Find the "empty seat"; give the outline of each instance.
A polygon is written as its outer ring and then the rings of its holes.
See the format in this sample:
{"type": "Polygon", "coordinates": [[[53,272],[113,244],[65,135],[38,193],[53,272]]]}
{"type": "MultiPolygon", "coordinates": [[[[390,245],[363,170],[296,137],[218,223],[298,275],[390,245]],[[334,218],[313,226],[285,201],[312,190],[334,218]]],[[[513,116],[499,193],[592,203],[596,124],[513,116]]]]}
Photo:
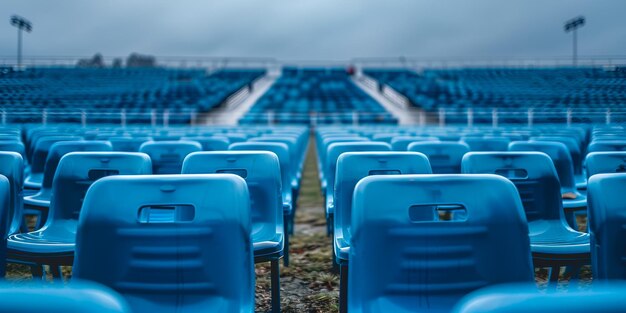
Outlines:
{"type": "MultiPolygon", "coordinates": [[[[9,251],[8,256],[9,261],[33,265],[34,275],[38,276],[43,274],[39,265],[49,264],[54,275],[60,275],[58,266],[72,264],[74,252],[76,228],[85,194],[92,183],[100,178],[113,175],[127,175],[150,174],[151,166],[148,156],[141,153],[111,152],[73,152],[61,157],[53,182],[52,191],[52,198],[49,217],[40,229],[32,232],[9,235],[8,242],[9,251]]],[[[112,196],[113,200],[117,201],[130,191],[112,196]]]]}
{"type": "Polygon", "coordinates": [[[188,141],[163,141],[157,142],[155,141],[142,144],[139,151],[148,154],[152,161],[152,172],[155,174],[180,174],[184,158],[190,153],[202,151],[202,147],[198,142],[188,141]]]}
{"type": "Polygon", "coordinates": [[[6,177],[9,183],[9,205],[6,214],[8,218],[9,226],[7,233],[9,235],[19,232],[22,225],[22,210],[23,201],[22,197],[23,179],[23,160],[20,154],[13,152],[0,152],[0,174],[6,177]]]}
{"type": "Polygon", "coordinates": [[[53,312],[76,313],[92,312],[93,313],[131,313],[129,306],[123,298],[111,289],[95,283],[83,281],[73,281],[65,285],[61,284],[23,283],[17,284],[4,283],[0,284],[0,311],[4,312],[19,313],[30,313],[53,312]]]}
{"type": "Polygon", "coordinates": [[[577,230],[578,226],[574,217],[575,212],[586,213],[586,196],[582,194],[577,190],[572,159],[568,149],[566,145],[560,142],[548,141],[544,142],[534,141],[519,141],[513,142],[509,145],[509,151],[535,151],[542,152],[548,155],[552,160],[557,173],[561,188],[563,207],[566,211],[566,217],[568,224],[577,230]]]}
{"type": "Polygon", "coordinates": [[[352,217],[352,239],[350,255],[348,301],[348,312],[449,312],[459,299],[470,292],[488,285],[511,282],[533,282],[533,272],[527,226],[522,205],[514,185],[509,181],[496,175],[395,175],[391,176],[368,176],[358,183],[355,190],[352,217]],[[451,218],[441,218],[443,212],[451,218]]]}
{"type": "Polygon", "coordinates": [[[620,152],[614,151],[616,152],[593,152],[588,154],[585,160],[587,179],[596,174],[607,173],[626,173],[626,151],[620,152]]]}
{"type": "Polygon", "coordinates": [[[471,151],[507,151],[510,140],[504,137],[466,137],[461,139],[462,142],[467,144],[471,151]]]}
{"type": "Polygon", "coordinates": [[[536,267],[551,267],[551,280],[558,280],[560,266],[570,266],[577,269],[590,261],[589,235],[572,229],[566,222],[561,200],[559,181],[552,161],[547,154],[539,152],[473,152],[467,154],[463,160],[463,173],[470,174],[496,174],[505,177],[514,183],[519,193],[527,218],[532,253],[536,267]]]}
{"type": "MultiPolygon", "coordinates": [[[[355,186],[362,178],[373,175],[431,174],[431,170],[426,156],[420,153],[412,152],[348,152],[341,154],[337,162],[334,196],[334,229],[333,236],[335,262],[340,265],[340,299],[345,299],[346,295],[351,236],[352,203],[355,186]]],[[[342,308],[347,304],[342,303],[342,308]]]]}
{"type": "Polygon", "coordinates": [[[77,234],[77,250],[73,273],[74,278],[90,280],[103,284],[122,294],[130,305],[134,313],[173,312],[254,312],[254,272],[251,236],[252,230],[249,197],[245,181],[241,177],[230,174],[212,174],[208,175],[163,175],[110,177],[97,181],[86,195],[77,234]],[[131,196],[120,196],[133,192],[131,196]]]}
{"type": "Polygon", "coordinates": [[[601,140],[597,141],[592,141],[587,148],[588,153],[594,152],[619,151],[626,151],[626,140],[601,140]]]}
{"type": "Polygon", "coordinates": [[[248,188],[252,221],[252,240],[255,259],[255,263],[266,262],[271,262],[272,298],[272,305],[275,311],[279,310],[280,302],[279,267],[278,262],[287,248],[283,217],[283,202],[281,196],[281,184],[280,167],[278,158],[274,153],[265,151],[224,151],[222,152],[198,152],[188,155],[183,164],[182,174],[209,174],[228,173],[237,175],[245,179],[248,188]]]}
{"type": "Polygon", "coordinates": [[[436,137],[426,137],[406,136],[395,136],[391,141],[392,150],[395,151],[407,151],[408,145],[414,142],[429,141],[438,141],[440,140],[436,137]]]}
{"type": "Polygon", "coordinates": [[[461,161],[464,154],[470,151],[468,144],[457,142],[413,142],[408,147],[408,151],[420,152],[424,154],[428,157],[433,173],[438,174],[461,173],[461,161]]]}
{"type": "MultiPolygon", "coordinates": [[[[9,235],[10,227],[10,223],[12,218],[13,217],[9,215],[11,211],[11,185],[8,179],[4,175],[0,175],[0,234],[1,238],[5,238],[9,235]]],[[[0,277],[4,277],[6,270],[6,259],[7,251],[6,240],[2,240],[0,244],[0,277]]]]}
{"type": "Polygon", "coordinates": [[[107,139],[112,144],[113,151],[128,152],[138,152],[140,147],[144,143],[152,140],[152,137],[111,137],[107,139]]]}
{"type": "Polygon", "coordinates": [[[24,188],[35,189],[40,189],[43,179],[45,165],[50,148],[55,143],[61,141],[73,141],[82,140],[82,137],[72,136],[47,136],[49,137],[44,137],[36,141],[30,157],[31,172],[25,179],[24,184],[24,188]]]}
{"type": "Polygon", "coordinates": [[[332,232],[334,209],[334,187],[336,171],[337,161],[341,154],[347,152],[363,152],[367,151],[371,152],[376,151],[391,151],[391,145],[384,142],[337,142],[330,144],[326,153],[326,165],[324,178],[327,182],[325,197],[327,225],[327,230],[329,234],[332,232]]]}
{"type": "Polygon", "coordinates": [[[223,151],[228,150],[229,145],[231,141],[226,137],[221,136],[219,137],[184,137],[180,140],[187,141],[194,141],[200,143],[203,151],[223,151]]]}
{"type": "Polygon", "coordinates": [[[592,271],[594,278],[602,280],[613,279],[626,279],[626,267],[624,263],[626,256],[624,245],[624,239],[626,235],[626,217],[624,213],[626,209],[626,203],[624,199],[624,192],[626,188],[626,173],[613,173],[611,174],[599,174],[591,176],[588,183],[589,215],[589,228],[591,237],[592,271]]]}
{"type": "Polygon", "coordinates": [[[282,191],[283,223],[285,228],[284,232],[285,238],[285,244],[284,265],[289,266],[289,235],[293,232],[295,211],[295,203],[293,195],[298,192],[293,190],[293,182],[296,178],[292,176],[289,170],[292,161],[287,144],[276,142],[260,142],[244,142],[231,144],[229,149],[233,151],[268,151],[274,153],[278,157],[280,168],[281,185],[282,191]]]}
{"type": "Polygon", "coordinates": [[[539,311],[547,313],[558,313],[562,312],[575,313],[586,313],[590,312],[607,313],[623,313],[626,306],[626,299],[624,295],[626,287],[623,282],[616,282],[592,287],[584,290],[570,290],[566,292],[547,292],[539,291],[534,284],[510,284],[488,287],[474,292],[463,298],[452,313],[525,313],[539,311]]]}
{"type": "Polygon", "coordinates": [[[47,212],[50,205],[50,200],[52,193],[53,180],[61,158],[68,153],[82,151],[111,151],[112,147],[110,143],[106,141],[63,141],[55,143],[50,147],[45,164],[41,189],[35,194],[24,197],[24,205],[26,210],[37,210],[39,217],[37,223],[38,227],[43,225],[47,216],[47,212]]]}

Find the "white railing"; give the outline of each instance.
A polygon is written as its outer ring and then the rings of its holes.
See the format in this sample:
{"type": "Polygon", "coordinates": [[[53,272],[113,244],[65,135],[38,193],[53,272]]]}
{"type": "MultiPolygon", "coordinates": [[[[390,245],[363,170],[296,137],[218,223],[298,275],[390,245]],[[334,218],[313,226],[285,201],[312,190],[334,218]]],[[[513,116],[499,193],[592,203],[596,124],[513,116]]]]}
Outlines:
{"type": "MultiPolygon", "coordinates": [[[[410,115],[415,121],[414,125],[462,125],[469,126],[490,125],[496,127],[502,125],[520,125],[561,124],[565,126],[580,124],[626,124],[626,109],[605,108],[587,109],[575,109],[571,108],[551,109],[472,108],[460,109],[441,108],[434,111],[419,111],[407,110],[404,114],[410,115]]],[[[148,110],[140,113],[123,110],[55,110],[51,109],[31,110],[0,109],[0,121],[1,125],[14,124],[38,124],[71,123],[85,126],[91,124],[111,124],[123,126],[142,124],[156,126],[181,125],[198,125],[198,113],[194,111],[174,112],[167,110],[148,110]]],[[[312,126],[330,124],[350,124],[355,125],[385,123],[393,122],[388,113],[352,111],[343,113],[299,113],[281,112],[247,113],[240,122],[271,125],[290,124],[307,124],[312,126]]],[[[203,124],[223,124],[230,112],[213,112],[203,120],[203,124]]]]}
{"type": "Polygon", "coordinates": [[[13,124],[50,124],[59,123],[80,124],[84,126],[91,124],[111,124],[123,126],[138,124],[146,124],[154,126],[183,125],[195,125],[197,121],[197,112],[193,110],[178,112],[173,112],[167,109],[149,109],[143,112],[128,112],[124,109],[116,110],[75,109],[77,110],[65,109],[61,110],[55,109],[30,110],[10,109],[0,109],[0,121],[2,125],[13,124]]]}
{"type": "MultiPolygon", "coordinates": [[[[155,56],[157,66],[175,68],[198,68],[211,70],[215,70],[225,68],[254,68],[271,69],[279,67],[278,61],[272,58],[236,57],[205,57],[183,56],[155,56]]],[[[89,58],[89,56],[26,56],[21,60],[24,67],[75,67],[79,60],[89,58]]],[[[0,66],[16,66],[16,60],[15,56],[0,56],[0,66]]],[[[115,59],[121,59],[125,61],[126,57],[102,57],[106,66],[111,66],[115,59]]]]}
{"type": "Polygon", "coordinates": [[[356,58],[352,60],[352,64],[359,70],[370,68],[402,68],[413,69],[419,71],[425,69],[443,69],[466,68],[486,68],[503,67],[507,68],[562,67],[594,67],[626,65],[626,55],[601,55],[597,56],[580,56],[575,66],[571,57],[560,56],[554,57],[518,57],[450,58],[446,59],[436,58],[413,58],[399,57],[391,58],[387,57],[361,58],[356,58]]]}

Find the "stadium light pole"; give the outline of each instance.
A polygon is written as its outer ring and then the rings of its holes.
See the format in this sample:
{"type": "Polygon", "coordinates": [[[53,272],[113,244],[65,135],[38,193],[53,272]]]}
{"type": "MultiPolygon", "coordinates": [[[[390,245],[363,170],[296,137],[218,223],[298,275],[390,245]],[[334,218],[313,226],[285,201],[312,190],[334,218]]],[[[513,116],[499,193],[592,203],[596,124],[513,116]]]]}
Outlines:
{"type": "Polygon", "coordinates": [[[577,64],[577,57],[578,59],[577,52],[577,44],[578,46],[577,39],[577,29],[585,25],[585,19],[582,15],[577,17],[573,18],[565,22],[564,27],[564,29],[566,33],[571,32],[573,33],[573,65],[576,66],[577,64]]]}
{"type": "Polygon", "coordinates": [[[10,20],[11,25],[16,27],[18,31],[18,36],[17,59],[17,68],[20,69],[22,68],[22,31],[31,32],[32,30],[32,26],[31,22],[22,17],[15,15],[13,15],[10,20]]]}

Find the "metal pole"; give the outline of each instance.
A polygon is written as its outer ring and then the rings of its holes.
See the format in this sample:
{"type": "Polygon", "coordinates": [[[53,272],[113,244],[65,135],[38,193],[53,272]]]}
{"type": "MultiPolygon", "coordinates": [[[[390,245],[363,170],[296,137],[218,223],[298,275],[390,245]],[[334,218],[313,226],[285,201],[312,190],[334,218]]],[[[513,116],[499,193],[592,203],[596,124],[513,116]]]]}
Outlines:
{"type": "Polygon", "coordinates": [[[577,28],[574,28],[573,31],[573,65],[576,66],[577,66],[577,28]]]}
{"type": "Polygon", "coordinates": [[[22,58],[21,53],[22,55],[22,31],[20,27],[18,27],[18,38],[17,57],[17,61],[18,69],[21,69],[22,58]]]}

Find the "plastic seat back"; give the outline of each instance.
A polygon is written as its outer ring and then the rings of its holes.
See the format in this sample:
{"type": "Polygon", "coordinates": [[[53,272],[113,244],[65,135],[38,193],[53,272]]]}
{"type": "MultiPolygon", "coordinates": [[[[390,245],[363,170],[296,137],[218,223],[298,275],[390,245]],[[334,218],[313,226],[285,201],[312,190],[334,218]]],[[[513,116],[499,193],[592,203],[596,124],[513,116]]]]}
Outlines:
{"type": "Polygon", "coordinates": [[[6,264],[5,262],[7,254],[7,249],[6,238],[8,237],[11,226],[12,216],[9,215],[12,210],[10,206],[11,192],[11,183],[4,175],[0,175],[0,235],[2,239],[0,246],[0,277],[4,277],[6,272],[6,264]]]}
{"type": "Polygon", "coordinates": [[[180,174],[184,158],[190,153],[202,151],[202,147],[198,142],[190,141],[161,141],[159,142],[146,142],[140,147],[140,151],[149,155],[152,161],[152,170],[154,174],[180,174]]]}
{"type": "Polygon", "coordinates": [[[563,143],[567,148],[570,154],[572,161],[572,165],[574,169],[574,173],[577,175],[582,174],[582,156],[581,149],[580,145],[577,140],[571,137],[563,136],[540,136],[538,137],[531,137],[529,141],[550,141],[563,143]]]}
{"type": "Polygon", "coordinates": [[[32,154],[30,162],[31,166],[31,170],[33,174],[38,173],[43,173],[48,154],[50,149],[53,144],[62,141],[75,141],[82,140],[82,137],[70,136],[50,136],[48,137],[44,137],[38,140],[35,144],[32,154]]]}
{"type": "Polygon", "coordinates": [[[0,141],[0,151],[14,152],[19,153],[22,157],[24,161],[26,157],[25,148],[25,147],[23,143],[19,141],[13,141],[4,140],[0,141]]]}
{"type": "Polygon", "coordinates": [[[112,144],[113,151],[128,152],[138,152],[140,147],[144,143],[152,140],[152,137],[111,137],[107,140],[112,144]]]}
{"type": "Polygon", "coordinates": [[[591,177],[588,183],[588,220],[591,243],[592,271],[595,279],[626,279],[626,267],[624,263],[626,256],[626,251],[623,244],[626,237],[626,217],[624,213],[626,206],[623,195],[626,188],[626,173],[613,173],[611,174],[598,174],[591,177]]]}
{"type": "Polygon", "coordinates": [[[457,313],[520,313],[535,312],[539,307],[541,312],[550,313],[566,312],[571,313],[586,313],[590,312],[617,313],[623,312],[626,305],[626,286],[622,281],[608,284],[598,285],[594,284],[591,288],[583,290],[573,290],[553,292],[539,291],[534,284],[508,284],[489,287],[474,292],[463,298],[452,312],[457,313]]]}
{"type": "Polygon", "coordinates": [[[85,199],[78,229],[76,253],[73,272],[75,278],[91,280],[111,287],[126,298],[135,313],[148,312],[251,312],[254,308],[254,276],[249,197],[245,181],[241,177],[231,174],[213,174],[209,175],[163,175],[107,177],[96,182],[90,189],[85,199]],[[124,197],[130,190],[133,195],[124,197]]]}
{"type": "Polygon", "coordinates": [[[99,152],[108,151],[112,151],[112,147],[110,143],[106,141],[64,141],[56,143],[51,146],[46,162],[42,184],[42,189],[48,189],[52,188],[54,178],[61,158],[65,155],[72,152],[87,151],[99,152]]]}
{"type": "Polygon", "coordinates": [[[528,221],[558,219],[562,218],[562,205],[559,181],[551,159],[546,154],[539,152],[470,152],[464,157],[462,163],[462,173],[467,174],[495,174],[505,177],[514,183],[519,193],[528,221]]]}
{"type": "Polygon", "coordinates": [[[16,284],[4,283],[0,284],[0,312],[25,313],[57,312],[72,313],[82,313],[86,312],[95,313],[131,313],[130,307],[124,299],[117,293],[110,289],[99,284],[83,281],[76,281],[72,280],[69,284],[62,284],[24,283],[16,284]]]}
{"type": "Polygon", "coordinates": [[[604,173],[626,173],[626,151],[624,152],[593,152],[587,155],[585,162],[587,170],[587,178],[590,178],[592,175],[604,173]]]}
{"type": "Polygon", "coordinates": [[[350,254],[348,297],[348,311],[371,312],[449,311],[461,297],[472,291],[493,284],[513,282],[534,282],[534,276],[527,225],[522,205],[514,185],[503,177],[492,175],[397,175],[393,176],[370,176],[362,179],[355,188],[352,218],[352,242],[350,254]],[[443,212],[453,215],[450,219],[441,218],[443,212]]]}
{"type": "Polygon", "coordinates": [[[565,145],[565,144],[558,142],[516,141],[518,142],[512,142],[509,146],[509,151],[535,151],[542,152],[548,155],[551,159],[557,172],[562,191],[576,191],[576,185],[574,177],[573,163],[569,151],[565,145]]]}
{"type": "Polygon", "coordinates": [[[588,153],[594,152],[613,151],[626,151],[626,140],[602,140],[600,141],[592,141],[589,145],[587,149],[588,153]]]}
{"type": "Polygon", "coordinates": [[[190,141],[194,141],[200,143],[203,151],[224,151],[228,150],[229,145],[231,141],[226,137],[184,137],[180,140],[190,141]]]}
{"type": "Polygon", "coordinates": [[[283,204],[281,192],[281,180],[279,159],[274,153],[266,151],[217,151],[215,152],[198,152],[188,155],[183,162],[182,174],[232,174],[237,175],[245,179],[250,197],[250,204],[253,227],[253,232],[268,231],[272,234],[283,233],[283,204]]]}
{"type": "Polygon", "coordinates": [[[326,153],[326,167],[324,176],[327,185],[326,188],[327,198],[332,199],[332,195],[334,192],[334,187],[337,163],[337,161],[341,154],[347,152],[366,152],[387,151],[391,151],[391,145],[384,142],[376,142],[370,141],[368,142],[337,142],[330,144],[326,153]],[[331,194],[331,198],[327,196],[331,194]]]}
{"type": "Polygon", "coordinates": [[[0,175],[4,176],[8,179],[10,188],[9,195],[9,204],[7,211],[9,226],[8,234],[13,234],[19,231],[22,221],[23,189],[23,160],[20,154],[13,152],[0,152],[0,175]]]}
{"type": "MultiPolygon", "coordinates": [[[[51,203],[51,214],[54,219],[48,219],[46,224],[53,223],[57,220],[77,220],[79,216],[85,195],[90,186],[96,181],[107,176],[124,175],[142,175],[151,173],[151,165],[149,157],[145,154],[141,153],[117,152],[72,152],[62,157],[55,175],[52,190],[53,195],[51,203]]],[[[122,193],[116,197],[123,197],[122,193]]]]}
{"type": "MultiPolygon", "coordinates": [[[[345,152],[339,157],[337,163],[334,194],[334,211],[335,209],[334,231],[335,241],[339,240],[349,244],[351,236],[350,226],[352,213],[352,204],[354,189],[357,183],[364,177],[375,175],[430,174],[431,170],[426,156],[420,153],[412,152],[345,152]]],[[[340,247],[337,242],[335,242],[336,248],[340,247]]],[[[339,257],[339,252],[335,254],[339,257]]]]}
{"type": "Polygon", "coordinates": [[[440,140],[436,137],[426,137],[406,136],[395,136],[391,141],[392,150],[395,151],[407,151],[408,145],[414,142],[429,141],[438,141],[440,140]]]}
{"type": "Polygon", "coordinates": [[[462,142],[466,143],[469,147],[471,151],[507,151],[510,140],[504,137],[466,137],[462,138],[462,142]]]}
{"type": "Polygon", "coordinates": [[[274,153],[278,158],[280,167],[281,183],[283,195],[283,200],[286,205],[292,205],[292,189],[293,185],[292,180],[295,179],[289,171],[291,167],[291,160],[289,150],[287,145],[283,143],[273,142],[242,142],[229,145],[229,150],[236,151],[268,151],[274,153]]]}
{"type": "Polygon", "coordinates": [[[408,147],[408,151],[420,152],[424,154],[428,157],[433,173],[438,174],[461,173],[461,161],[464,154],[470,151],[468,144],[457,142],[413,142],[408,147]]]}

